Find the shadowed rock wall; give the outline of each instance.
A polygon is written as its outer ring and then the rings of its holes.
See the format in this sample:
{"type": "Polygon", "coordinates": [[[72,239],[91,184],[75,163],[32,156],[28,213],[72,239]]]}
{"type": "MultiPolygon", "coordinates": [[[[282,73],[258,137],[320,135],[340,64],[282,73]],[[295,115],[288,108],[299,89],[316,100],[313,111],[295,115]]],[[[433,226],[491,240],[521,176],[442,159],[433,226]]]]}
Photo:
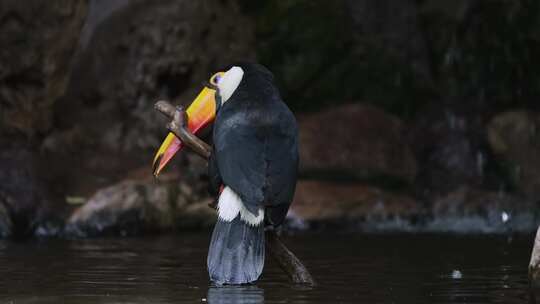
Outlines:
{"type": "Polygon", "coordinates": [[[11,223],[14,227],[5,230],[3,234],[14,232],[21,234],[31,233],[50,209],[63,209],[51,201],[52,197],[44,183],[44,173],[40,168],[42,158],[39,151],[39,144],[44,136],[54,128],[53,108],[58,99],[63,96],[69,81],[70,70],[78,39],[87,12],[87,1],[2,1],[0,12],[0,37],[2,46],[0,52],[0,164],[0,204],[6,212],[0,212],[0,217],[4,214],[9,214],[11,220],[3,222],[11,223]]]}

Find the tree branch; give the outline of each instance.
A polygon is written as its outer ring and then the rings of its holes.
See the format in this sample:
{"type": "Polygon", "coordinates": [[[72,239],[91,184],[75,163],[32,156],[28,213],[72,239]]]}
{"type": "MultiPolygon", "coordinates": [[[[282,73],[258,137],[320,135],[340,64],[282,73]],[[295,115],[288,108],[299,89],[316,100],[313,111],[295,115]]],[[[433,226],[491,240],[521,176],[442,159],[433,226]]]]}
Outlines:
{"type": "MultiPolygon", "coordinates": [[[[283,244],[274,230],[270,230],[266,232],[266,249],[270,255],[287,274],[294,284],[298,284],[315,285],[315,281],[307,269],[299,259],[283,244]]],[[[208,145],[197,137],[186,128],[186,122],[184,108],[176,108],[166,101],[158,101],[154,108],[172,120],[166,127],[183,141],[182,142],[194,150],[199,155],[206,159],[210,158],[211,149],[208,145]]]]}
{"type": "Polygon", "coordinates": [[[158,101],[155,105],[155,109],[171,119],[171,123],[167,124],[167,129],[173,133],[186,145],[203,158],[208,159],[210,155],[211,151],[210,146],[193,134],[186,126],[187,121],[185,112],[182,107],[176,107],[176,108],[166,101],[158,101]]]}
{"type": "Polygon", "coordinates": [[[281,241],[275,230],[266,231],[266,247],[271,256],[288,275],[294,284],[302,284],[314,286],[315,282],[313,278],[307,269],[303,264],[281,241]]]}

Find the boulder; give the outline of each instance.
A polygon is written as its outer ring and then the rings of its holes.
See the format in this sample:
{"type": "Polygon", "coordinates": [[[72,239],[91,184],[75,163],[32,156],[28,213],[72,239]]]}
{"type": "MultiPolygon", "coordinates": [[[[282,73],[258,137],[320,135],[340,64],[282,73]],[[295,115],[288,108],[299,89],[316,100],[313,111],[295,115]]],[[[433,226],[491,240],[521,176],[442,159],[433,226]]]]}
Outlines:
{"type": "Polygon", "coordinates": [[[491,148],[498,157],[505,168],[514,187],[522,193],[537,200],[540,199],[540,114],[523,111],[512,111],[499,114],[492,118],[487,127],[488,139],[491,148]]]}
{"type": "Polygon", "coordinates": [[[9,214],[7,210],[3,204],[0,204],[0,239],[3,238],[8,237],[11,235],[12,231],[12,225],[11,220],[9,214]]]}
{"type": "Polygon", "coordinates": [[[198,195],[198,191],[175,178],[165,176],[158,180],[151,179],[135,180],[125,180],[116,184],[97,191],[85,204],[74,210],[68,220],[66,231],[68,235],[84,236],[107,235],[132,235],[150,231],[158,231],[171,230],[177,227],[185,228],[204,227],[210,226],[215,220],[215,213],[207,204],[212,201],[207,197],[198,195]]]}
{"type": "Polygon", "coordinates": [[[431,211],[432,215],[426,230],[434,232],[481,233],[492,233],[529,232],[534,231],[540,223],[540,217],[538,213],[536,203],[519,196],[516,196],[501,192],[496,192],[471,188],[466,186],[462,186],[456,190],[439,197],[434,200],[431,211]]]}
{"type": "Polygon", "coordinates": [[[350,183],[307,180],[302,180],[298,182],[294,201],[287,216],[287,227],[301,229],[322,227],[348,228],[379,232],[384,231],[446,233],[528,233],[537,228],[540,223],[540,215],[535,202],[519,196],[471,188],[464,186],[446,194],[435,198],[432,203],[424,203],[409,195],[389,192],[373,186],[355,182],[350,183]]]}
{"type": "Polygon", "coordinates": [[[342,226],[351,225],[368,229],[410,229],[410,223],[417,217],[424,213],[422,206],[410,196],[395,194],[386,192],[376,187],[356,182],[350,183],[323,181],[302,180],[298,182],[294,200],[288,214],[288,220],[299,223],[332,223],[342,226]]]}
{"type": "Polygon", "coordinates": [[[39,174],[40,169],[33,150],[26,145],[16,145],[13,143],[6,143],[0,150],[0,192],[0,206],[3,206],[4,213],[4,217],[9,214],[4,211],[9,210],[10,223],[11,231],[21,237],[31,234],[42,219],[45,212],[52,207],[49,200],[50,195],[45,184],[39,174]]]}
{"type": "Polygon", "coordinates": [[[411,126],[410,135],[413,144],[415,156],[418,161],[418,173],[415,183],[417,193],[428,200],[456,190],[465,185],[473,186],[479,188],[483,186],[487,175],[485,169],[489,156],[483,143],[484,135],[484,126],[479,116],[472,117],[462,110],[456,110],[440,105],[423,111],[411,126]]]}
{"type": "Polygon", "coordinates": [[[304,175],[324,173],[331,173],[340,176],[354,176],[362,178],[371,178],[383,176],[401,180],[410,183],[415,179],[417,165],[412,151],[407,141],[403,124],[398,118],[372,106],[361,104],[349,104],[312,114],[302,115],[298,117],[300,132],[300,170],[304,175]]]}

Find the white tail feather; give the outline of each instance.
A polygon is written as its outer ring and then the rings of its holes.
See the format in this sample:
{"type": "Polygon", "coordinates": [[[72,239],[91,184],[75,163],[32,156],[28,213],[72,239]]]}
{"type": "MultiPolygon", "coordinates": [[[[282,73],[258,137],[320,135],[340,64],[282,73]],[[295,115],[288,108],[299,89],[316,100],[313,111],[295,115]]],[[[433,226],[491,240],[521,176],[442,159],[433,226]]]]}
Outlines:
{"type": "Polygon", "coordinates": [[[259,225],[263,221],[264,217],[264,212],[262,208],[258,209],[258,213],[256,216],[247,209],[244,205],[240,197],[229,187],[225,187],[221,194],[219,198],[218,205],[218,217],[222,220],[229,222],[233,220],[240,214],[241,220],[253,226],[259,225]]]}

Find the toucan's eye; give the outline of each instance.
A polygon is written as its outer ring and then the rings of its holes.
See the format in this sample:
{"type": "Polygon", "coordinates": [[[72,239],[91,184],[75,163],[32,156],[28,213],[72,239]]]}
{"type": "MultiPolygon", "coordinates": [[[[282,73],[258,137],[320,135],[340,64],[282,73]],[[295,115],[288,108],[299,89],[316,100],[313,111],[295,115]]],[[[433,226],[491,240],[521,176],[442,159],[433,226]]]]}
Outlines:
{"type": "Polygon", "coordinates": [[[222,77],[224,73],[225,72],[217,72],[219,73],[215,73],[210,79],[210,83],[215,86],[217,86],[217,85],[222,77]]]}

